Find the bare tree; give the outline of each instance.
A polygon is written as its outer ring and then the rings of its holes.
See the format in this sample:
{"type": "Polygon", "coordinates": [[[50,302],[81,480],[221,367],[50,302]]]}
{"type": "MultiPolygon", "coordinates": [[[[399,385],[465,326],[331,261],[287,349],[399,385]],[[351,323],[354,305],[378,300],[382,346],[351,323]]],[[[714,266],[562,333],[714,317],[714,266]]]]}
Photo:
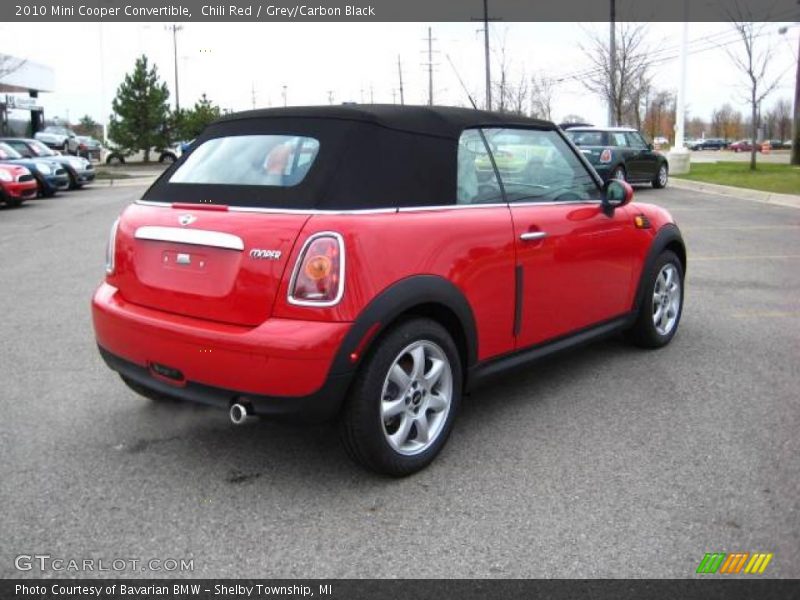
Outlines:
{"type": "Polygon", "coordinates": [[[570,124],[585,123],[587,122],[585,118],[579,115],[575,114],[567,114],[562,120],[562,124],[570,124]]]}
{"type": "Polygon", "coordinates": [[[544,74],[534,75],[531,79],[531,116],[552,121],[553,119],[552,113],[554,92],[556,83],[554,79],[544,74]]]}
{"type": "Polygon", "coordinates": [[[528,76],[523,68],[517,83],[506,86],[506,96],[507,102],[506,111],[514,114],[525,115],[527,112],[530,89],[528,76]]]}
{"type": "Polygon", "coordinates": [[[0,54],[0,82],[9,75],[15,72],[26,64],[26,60],[22,59],[18,59],[8,55],[0,54]]]}
{"type": "Polygon", "coordinates": [[[630,114],[632,105],[638,107],[644,95],[643,87],[649,85],[651,65],[648,58],[649,53],[646,44],[646,26],[639,24],[622,23],[618,28],[616,38],[616,60],[613,62],[608,40],[594,33],[589,34],[590,39],[589,44],[581,47],[593,68],[583,79],[584,85],[591,91],[603,98],[611,106],[616,126],[624,122],[630,114]],[[612,62],[614,66],[612,73],[612,62]]]}
{"type": "Polygon", "coordinates": [[[714,136],[730,140],[741,137],[743,117],[740,112],[734,110],[730,103],[726,103],[714,110],[711,117],[711,128],[714,136]]]}
{"type": "Polygon", "coordinates": [[[786,99],[779,99],[767,113],[765,119],[769,125],[769,137],[777,137],[783,142],[791,137],[792,129],[792,105],[790,101],[786,99]]]}
{"type": "Polygon", "coordinates": [[[643,124],[643,128],[648,135],[652,139],[656,137],[665,136],[671,139],[673,134],[676,116],[676,98],[674,92],[666,90],[655,90],[648,99],[648,101],[643,124]]]}
{"type": "Polygon", "coordinates": [[[726,51],[732,62],[744,76],[748,88],[747,100],[750,106],[750,131],[751,145],[750,170],[756,170],[756,146],[758,134],[759,116],[759,109],[762,102],[779,84],[780,78],[771,79],[767,72],[770,65],[773,52],[770,42],[762,43],[758,41],[764,34],[764,28],[771,24],[741,21],[742,12],[738,11],[732,23],[733,28],[738,34],[741,39],[741,44],[736,50],[726,47],[726,51]]]}

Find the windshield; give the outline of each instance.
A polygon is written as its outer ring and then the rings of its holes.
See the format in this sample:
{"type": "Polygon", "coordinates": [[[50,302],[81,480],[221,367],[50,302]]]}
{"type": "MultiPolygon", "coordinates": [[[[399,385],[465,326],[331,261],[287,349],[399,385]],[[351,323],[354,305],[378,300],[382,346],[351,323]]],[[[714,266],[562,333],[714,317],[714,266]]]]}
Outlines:
{"type": "Polygon", "coordinates": [[[59,134],[63,135],[67,135],[68,131],[68,130],[62,127],[53,126],[49,126],[44,129],[44,132],[49,133],[59,134]]]}
{"type": "Polygon", "coordinates": [[[227,184],[289,187],[299,184],[305,177],[314,162],[319,151],[319,142],[311,137],[283,135],[241,135],[207,140],[189,154],[187,159],[169,178],[170,183],[214,184],[221,185],[227,184]]]}
{"type": "Polygon", "coordinates": [[[17,159],[22,158],[22,155],[20,154],[6,143],[0,143],[0,159],[17,159]]]}
{"type": "Polygon", "coordinates": [[[27,142],[29,146],[37,156],[56,156],[55,152],[51,150],[48,146],[37,140],[32,140],[27,142]]]}

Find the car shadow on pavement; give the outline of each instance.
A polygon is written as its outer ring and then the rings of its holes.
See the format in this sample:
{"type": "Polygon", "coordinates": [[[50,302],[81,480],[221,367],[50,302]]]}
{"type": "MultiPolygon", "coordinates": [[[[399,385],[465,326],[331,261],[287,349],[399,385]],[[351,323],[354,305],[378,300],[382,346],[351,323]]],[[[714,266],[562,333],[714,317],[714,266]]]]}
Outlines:
{"type": "MultiPolygon", "coordinates": [[[[355,465],[348,459],[339,441],[335,423],[304,425],[256,419],[241,426],[232,426],[225,411],[177,402],[142,406],[141,419],[170,424],[167,431],[160,427],[161,437],[132,439],[123,444],[125,452],[131,459],[152,461],[160,453],[177,456],[190,488],[199,480],[212,479],[227,486],[263,486],[295,488],[299,482],[312,488],[338,489],[343,492],[352,485],[377,489],[402,481],[368,473],[355,465]]],[[[488,383],[464,398],[461,413],[455,425],[456,434],[450,439],[443,455],[426,470],[412,478],[429,479],[431,471],[446,467],[446,455],[466,456],[473,451],[473,439],[491,437],[494,433],[480,430],[489,427],[501,430],[507,425],[511,426],[525,406],[539,402],[553,391],[574,388],[583,394],[582,380],[599,369],[608,368],[610,358],[636,352],[620,339],[612,338],[551,357],[488,383]]]]}

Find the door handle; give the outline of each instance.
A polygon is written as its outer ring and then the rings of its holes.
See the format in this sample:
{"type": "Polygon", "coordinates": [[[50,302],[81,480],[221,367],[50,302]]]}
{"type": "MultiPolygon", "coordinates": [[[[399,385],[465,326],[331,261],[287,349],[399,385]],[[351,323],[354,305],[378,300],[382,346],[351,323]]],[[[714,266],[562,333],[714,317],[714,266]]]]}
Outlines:
{"type": "Polygon", "coordinates": [[[530,241],[539,240],[545,238],[548,234],[542,231],[537,231],[533,232],[528,232],[520,234],[520,239],[524,241],[530,241]]]}

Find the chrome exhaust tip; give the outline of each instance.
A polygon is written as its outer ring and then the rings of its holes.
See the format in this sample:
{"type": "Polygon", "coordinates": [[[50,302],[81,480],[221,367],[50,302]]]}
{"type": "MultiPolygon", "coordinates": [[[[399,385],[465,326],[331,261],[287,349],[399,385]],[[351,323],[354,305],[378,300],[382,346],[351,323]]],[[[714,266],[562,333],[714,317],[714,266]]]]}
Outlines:
{"type": "Polygon", "coordinates": [[[248,407],[239,403],[234,403],[231,407],[229,413],[230,420],[235,425],[242,425],[252,418],[252,410],[248,410],[248,407]]]}

